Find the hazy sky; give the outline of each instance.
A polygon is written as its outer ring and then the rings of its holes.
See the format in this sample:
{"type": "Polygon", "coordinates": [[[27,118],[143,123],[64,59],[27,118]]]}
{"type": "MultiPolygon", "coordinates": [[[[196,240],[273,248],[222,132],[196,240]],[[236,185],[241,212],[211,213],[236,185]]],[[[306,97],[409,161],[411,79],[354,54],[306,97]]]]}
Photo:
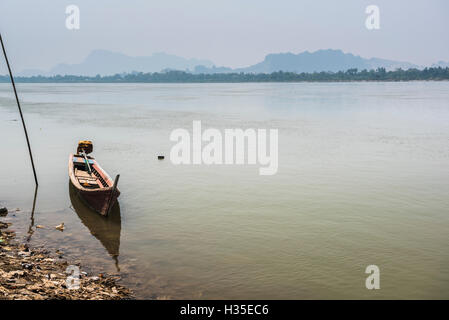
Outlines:
{"type": "Polygon", "coordinates": [[[312,51],[329,48],[339,49],[369,58],[374,57],[405,61],[425,65],[441,60],[449,61],[449,0],[414,1],[410,0],[306,0],[278,0],[274,1],[258,0],[168,0],[161,1],[141,0],[0,0],[0,30],[6,43],[11,62],[15,71],[31,68],[47,69],[59,63],[80,63],[93,49],[106,49],[132,55],[150,55],[155,52],[165,52],[189,58],[211,59],[217,66],[241,67],[260,62],[267,53],[312,51]],[[365,7],[373,3],[380,8],[380,30],[368,30],[365,26],[365,7]],[[66,16],[65,9],[70,3],[80,7],[80,30],[68,30],[65,25],[66,16]]]}

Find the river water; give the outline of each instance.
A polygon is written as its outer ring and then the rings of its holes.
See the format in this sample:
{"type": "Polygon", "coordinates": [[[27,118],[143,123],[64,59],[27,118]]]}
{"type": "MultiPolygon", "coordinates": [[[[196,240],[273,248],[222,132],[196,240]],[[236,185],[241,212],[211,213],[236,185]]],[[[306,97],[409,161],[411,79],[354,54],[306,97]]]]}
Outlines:
{"type": "Polygon", "coordinates": [[[449,298],[449,82],[410,82],[404,83],[190,84],[17,84],[34,154],[40,184],[33,220],[31,214],[34,190],[32,172],[20,120],[10,85],[0,83],[0,131],[2,156],[0,164],[0,200],[8,205],[10,212],[4,220],[11,222],[19,237],[28,238],[33,245],[62,250],[65,258],[89,267],[88,271],[118,273],[122,283],[134,290],[138,298],[310,299],[449,298]],[[203,128],[246,128],[279,129],[279,165],[277,175],[259,176],[259,165],[173,165],[169,156],[174,143],[168,139],[173,129],[184,128],[192,132],[192,120],[201,120],[203,128]],[[70,190],[67,169],[68,158],[80,139],[91,139],[94,144],[94,156],[111,176],[120,175],[121,196],[113,219],[105,220],[87,211],[70,190]],[[380,268],[380,290],[367,290],[365,268],[373,264],[380,268]],[[62,222],[66,225],[63,233],[53,228],[62,222]],[[157,155],[165,155],[165,160],[158,160],[157,155]]]}

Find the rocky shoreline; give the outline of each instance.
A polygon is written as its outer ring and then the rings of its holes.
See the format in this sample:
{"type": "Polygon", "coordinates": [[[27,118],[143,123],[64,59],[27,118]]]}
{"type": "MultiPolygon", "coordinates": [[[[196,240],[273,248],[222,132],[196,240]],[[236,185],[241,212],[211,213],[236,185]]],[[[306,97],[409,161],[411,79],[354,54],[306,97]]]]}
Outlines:
{"type": "Polygon", "coordinates": [[[17,241],[15,232],[9,229],[10,223],[0,222],[0,300],[10,299],[19,300],[117,300],[133,298],[132,291],[116,283],[119,277],[105,274],[90,275],[84,272],[79,272],[80,266],[76,264],[72,265],[57,252],[53,254],[47,250],[38,248],[31,248],[28,244],[17,241]]]}

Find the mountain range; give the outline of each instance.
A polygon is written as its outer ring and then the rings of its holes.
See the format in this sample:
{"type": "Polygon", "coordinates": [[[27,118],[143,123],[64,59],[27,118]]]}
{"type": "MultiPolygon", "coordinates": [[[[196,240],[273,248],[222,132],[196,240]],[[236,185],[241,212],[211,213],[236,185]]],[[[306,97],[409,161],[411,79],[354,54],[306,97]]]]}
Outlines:
{"type": "MultiPolygon", "coordinates": [[[[353,68],[370,70],[382,67],[388,70],[416,68],[420,69],[424,67],[412,63],[376,58],[365,58],[338,50],[329,49],[312,52],[306,51],[298,54],[286,53],[268,54],[263,61],[247,67],[242,68],[216,67],[212,61],[201,59],[188,59],[174,55],[163,53],[155,53],[150,56],[131,57],[124,54],[103,50],[96,50],[92,52],[80,64],[59,64],[47,71],[37,70],[24,70],[16,75],[23,76],[41,75],[45,76],[62,75],[82,75],[86,76],[107,75],[141,72],[163,72],[169,70],[180,70],[198,74],[202,73],[207,74],[240,72],[247,73],[270,73],[278,71],[304,73],[327,71],[335,72],[347,70],[353,68]]],[[[449,66],[448,62],[440,61],[431,66],[449,66]]]]}
{"type": "Polygon", "coordinates": [[[197,65],[202,65],[206,67],[212,67],[214,63],[208,60],[192,59],[188,59],[164,53],[155,53],[150,56],[143,56],[133,57],[120,53],[113,52],[105,50],[94,50],[86,57],[84,61],[78,64],[59,64],[47,71],[38,70],[34,69],[24,70],[17,75],[21,76],[44,75],[44,76],[63,75],[83,75],[87,76],[106,75],[110,75],[135,72],[159,72],[165,69],[178,70],[194,69],[197,65]]]}

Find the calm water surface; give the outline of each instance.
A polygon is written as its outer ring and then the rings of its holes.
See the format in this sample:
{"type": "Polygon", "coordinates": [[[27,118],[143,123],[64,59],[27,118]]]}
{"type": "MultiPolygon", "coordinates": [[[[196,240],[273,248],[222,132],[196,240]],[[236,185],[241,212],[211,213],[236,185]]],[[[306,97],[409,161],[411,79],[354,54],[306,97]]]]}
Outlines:
{"type": "MultiPolygon", "coordinates": [[[[124,284],[132,288],[139,298],[267,298],[271,299],[424,298],[449,298],[449,82],[411,82],[406,83],[242,84],[19,84],[18,88],[29,130],[40,182],[31,241],[34,245],[63,250],[67,259],[90,266],[89,271],[119,273],[124,284]],[[192,129],[192,120],[201,120],[204,128],[274,128],[279,130],[279,170],[275,176],[259,176],[257,166],[173,166],[169,159],[171,130],[178,128],[192,129]],[[88,138],[94,141],[94,155],[111,176],[121,173],[120,186],[122,194],[115,218],[107,221],[90,216],[70,191],[67,170],[68,154],[75,151],[77,140],[88,138]],[[365,267],[371,264],[379,265],[381,272],[381,290],[370,291],[365,288],[365,267]],[[60,233],[53,226],[65,222],[66,230],[60,233]],[[158,154],[167,155],[164,161],[157,161],[158,154]],[[47,228],[36,229],[37,223],[47,228]]],[[[10,85],[0,84],[0,134],[2,145],[0,172],[0,199],[13,209],[5,220],[12,222],[20,237],[26,238],[31,223],[30,212],[33,200],[33,178],[23,133],[10,85]]]]}

